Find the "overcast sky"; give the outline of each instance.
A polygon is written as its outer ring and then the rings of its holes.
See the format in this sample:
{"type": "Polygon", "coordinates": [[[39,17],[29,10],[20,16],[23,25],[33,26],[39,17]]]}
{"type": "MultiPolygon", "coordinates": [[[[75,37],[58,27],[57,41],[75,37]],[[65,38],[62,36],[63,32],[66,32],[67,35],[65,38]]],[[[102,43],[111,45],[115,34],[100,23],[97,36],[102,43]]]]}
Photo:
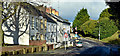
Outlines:
{"type": "Polygon", "coordinates": [[[53,1],[50,3],[52,7],[58,11],[59,11],[59,15],[65,19],[67,19],[72,22],[73,20],[74,22],[75,17],[79,10],[80,12],[80,9],[85,8],[88,10],[88,14],[89,14],[91,19],[96,20],[98,19],[100,14],[102,11],[103,10],[109,6],[106,6],[105,1],[103,0],[59,0],[59,3],[58,0],[53,0],[55,1],[51,0],[53,1]]]}
{"type": "MultiPolygon", "coordinates": [[[[104,0],[59,0],[59,2],[104,2],[104,0]]],[[[53,2],[58,2],[58,0],[50,0],[53,2]]]]}

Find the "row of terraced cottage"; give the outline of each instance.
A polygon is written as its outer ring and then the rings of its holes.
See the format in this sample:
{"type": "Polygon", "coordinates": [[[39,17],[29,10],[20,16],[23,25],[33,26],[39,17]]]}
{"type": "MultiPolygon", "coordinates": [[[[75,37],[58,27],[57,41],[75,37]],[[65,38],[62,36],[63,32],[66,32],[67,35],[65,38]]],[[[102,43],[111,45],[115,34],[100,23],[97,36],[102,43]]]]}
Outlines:
{"type": "Polygon", "coordinates": [[[41,45],[45,44],[53,49],[55,48],[62,47],[60,46],[64,45],[65,37],[64,39],[64,35],[65,31],[68,35],[68,38],[66,40],[69,44],[70,42],[70,22],[66,21],[66,20],[59,16],[59,12],[54,9],[51,7],[47,8],[49,7],[43,5],[37,6],[35,6],[29,3],[24,3],[20,5],[19,6],[20,10],[21,14],[19,18],[20,19],[14,20],[14,16],[10,18],[3,24],[2,28],[4,32],[4,43],[7,44],[12,44],[27,45],[41,45]]]}

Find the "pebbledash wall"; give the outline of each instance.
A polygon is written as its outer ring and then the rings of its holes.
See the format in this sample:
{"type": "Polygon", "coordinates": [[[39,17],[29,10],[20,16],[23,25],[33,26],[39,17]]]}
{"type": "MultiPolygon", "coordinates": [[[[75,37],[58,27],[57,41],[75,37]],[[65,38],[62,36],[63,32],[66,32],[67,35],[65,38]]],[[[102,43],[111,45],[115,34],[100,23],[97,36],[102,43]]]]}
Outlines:
{"type": "Polygon", "coordinates": [[[19,15],[21,16],[17,19],[13,18],[15,17],[13,16],[10,18],[4,23],[3,22],[2,28],[4,32],[4,43],[7,44],[12,44],[27,45],[35,45],[35,43],[37,43],[36,45],[40,45],[47,42],[45,40],[46,27],[47,21],[45,18],[44,19],[40,13],[40,11],[38,10],[33,6],[28,3],[25,3],[28,5],[23,4],[21,7],[21,11],[19,12],[23,15],[19,15]],[[42,42],[40,43],[38,44],[38,42],[42,42]]]}
{"type": "Polygon", "coordinates": [[[28,22],[29,21],[29,13],[27,13],[27,11],[25,9],[21,8],[21,13],[26,12],[27,14],[24,14],[20,16],[24,18],[19,18],[19,20],[18,20],[19,22],[16,21],[15,18],[12,18],[12,17],[14,17],[13,15],[11,18],[8,19],[6,22],[3,23],[2,28],[4,32],[4,42],[5,44],[20,44],[20,45],[29,45],[29,23],[28,22]],[[16,28],[18,26],[18,30],[16,28]],[[18,43],[16,43],[17,41],[18,43]],[[16,25],[18,25],[16,26],[16,25]],[[24,17],[23,16],[24,16],[24,17]]]}

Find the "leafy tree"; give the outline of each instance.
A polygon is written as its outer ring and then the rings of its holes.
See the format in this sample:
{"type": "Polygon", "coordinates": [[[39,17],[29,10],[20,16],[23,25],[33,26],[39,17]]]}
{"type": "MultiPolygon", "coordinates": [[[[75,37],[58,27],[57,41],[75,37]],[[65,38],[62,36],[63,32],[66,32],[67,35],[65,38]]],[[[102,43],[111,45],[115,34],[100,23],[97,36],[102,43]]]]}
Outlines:
{"type": "Polygon", "coordinates": [[[97,24],[97,20],[90,20],[86,22],[82,25],[81,24],[80,31],[83,31],[85,35],[86,34],[92,34],[94,29],[95,29],[95,28],[97,24]]]}
{"type": "Polygon", "coordinates": [[[82,25],[81,26],[80,30],[81,30],[85,33],[83,34],[88,34],[95,37],[96,38],[98,38],[99,36],[98,37],[99,32],[99,28],[100,26],[100,38],[102,39],[108,37],[113,35],[111,34],[113,34],[118,30],[117,26],[116,26],[114,21],[109,19],[108,17],[104,17],[99,20],[101,21],[91,20],[90,20],[86,22],[82,25]]]}
{"type": "MultiPolygon", "coordinates": [[[[112,36],[118,29],[117,26],[116,26],[114,21],[109,19],[110,18],[104,17],[100,20],[100,24],[99,28],[100,26],[100,31],[101,39],[112,36]]],[[[98,29],[98,28],[97,27],[97,29],[98,29]]]]}
{"type": "Polygon", "coordinates": [[[99,23],[97,25],[95,29],[94,31],[93,29],[93,36],[98,37],[99,31],[99,26],[100,28],[100,39],[101,39],[112,36],[118,29],[117,26],[116,26],[114,21],[109,19],[110,18],[104,17],[102,18],[101,18],[99,23]]]}
{"type": "Polygon", "coordinates": [[[103,17],[108,17],[108,18],[113,15],[111,13],[110,15],[109,9],[110,11],[110,8],[106,8],[108,9],[103,10],[100,15],[100,18],[99,19],[103,17]]]}
{"type": "Polygon", "coordinates": [[[112,17],[111,15],[110,20],[111,18],[114,22],[115,20],[115,22],[118,27],[119,30],[120,28],[120,15],[119,17],[120,13],[120,1],[114,2],[112,2],[117,0],[112,0],[108,1],[106,0],[106,4],[112,9],[109,10],[109,13],[113,15],[112,17]]]}
{"type": "Polygon", "coordinates": [[[87,10],[87,9],[82,8],[78,13],[76,17],[75,18],[75,19],[73,23],[73,28],[77,26],[78,28],[79,31],[79,27],[84,23],[89,20],[90,15],[89,17],[87,10]]]}

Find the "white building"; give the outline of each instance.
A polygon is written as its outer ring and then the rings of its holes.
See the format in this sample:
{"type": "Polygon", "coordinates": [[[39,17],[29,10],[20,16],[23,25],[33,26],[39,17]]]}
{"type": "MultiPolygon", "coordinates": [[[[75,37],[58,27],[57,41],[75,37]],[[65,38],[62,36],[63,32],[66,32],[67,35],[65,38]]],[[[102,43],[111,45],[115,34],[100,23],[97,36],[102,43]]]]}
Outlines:
{"type": "MultiPolygon", "coordinates": [[[[46,6],[42,5],[40,7],[41,9],[40,10],[44,12],[48,12],[44,14],[47,16],[45,16],[47,19],[47,31],[46,36],[47,40],[47,44],[53,44],[54,46],[54,48],[60,47],[65,40],[64,39],[64,34],[65,32],[69,34],[68,35],[70,34],[70,23],[66,21],[59,16],[59,12],[54,9],[51,8],[53,7],[47,8],[46,6]],[[50,20],[52,21],[49,21],[50,20]]],[[[69,37],[68,36],[67,41],[69,41],[69,37]]]]}
{"type": "Polygon", "coordinates": [[[29,45],[33,42],[28,42],[31,40],[45,40],[46,25],[47,23],[46,24],[46,19],[42,16],[40,11],[30,4],[28,3],[20,3],[22,4],[18,5],[18,8],[16,14],[14,15],[5,22],[2,26],[3,32],[4,30],[4,43],[7,44],[14,44],[25,45],[29,45]]]}

